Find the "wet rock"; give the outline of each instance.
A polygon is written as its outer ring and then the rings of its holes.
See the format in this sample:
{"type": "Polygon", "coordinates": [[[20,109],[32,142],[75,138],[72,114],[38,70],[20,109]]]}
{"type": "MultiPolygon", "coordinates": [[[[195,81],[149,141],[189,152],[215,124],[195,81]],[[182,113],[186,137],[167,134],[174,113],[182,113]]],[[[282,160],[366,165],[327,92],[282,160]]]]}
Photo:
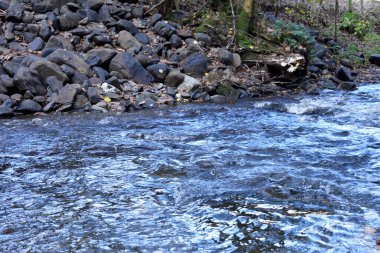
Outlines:
{"type": "Polygon", "coordinates": [[[46,78],[45,82],[50,88],[54,93],[58,93],[63,87],[63,82],[59,80],[56,76],[50,76],[46,78]]]}
{"type": "Polygon", "coordinates": [[[318,82],[318,86],[319,86],[324,89],[336,90],[334,89],[336,89],[336,85],[333,81],[326,79],[320,79],[318,82]]]}
{"type": "Polygon", "coordinates": [[[171,25],[163,21],[160,21],[156,23],[154,27],[154,31],[161,36],[168,39],[175,33],[176,29],[171,25]]]}
{"type": "Polygon", "coordinates": [[[70,66],[79,72],[88,76],[92,75],[91,74],[91,70],[89,65],[79,56],[75,53],[74,52],[62,49],[59,49],[48,55],[46,59],[59,65],[66,64],[70,66]]]}
{"type": "Polygon", "coordinates": [[[133,48],[135,52],[139,51],[141,47],[141,43],[130,33],[126,31],[121,31],[118,35],[118,43],[120,46],[121,47],[126,50],[133,48]]]}
{"type": "Polygon", "coordinates": [[[3,108],[1,105],[0,108],[0,119],[9,118],[13,117],[14,116],[13,109],[9,108],[3,108]]]}
{"type": "Polygon", "coordinates": [[[232,53],[228,50],[224,49],[219,49],[218,53],[220,62],[223,64],[228,65],[226,66],[233,65],[234,61],[234,57],[232,53]]]}
{"type": "Polygon", "coordinates": [[[217,87],[216,92],[217,95],[221,95],[227,97],[235,99],[238,99],[240,96],[241,92],[237,89],[236,89],[227,81],[225,81],[225,82],[217,87]]]}
{"type": "Polygon", "coordinates": [[[200,87],[201,85],[200,81],[199,81],[196,79],[185,74],[184,81],[178,86],[177,91],[180,96],[184,98],[191,98],[197,91],[200,87]]]}
{"type": "Polygon", "coordinates": [[[342,66],[338,68],[337,67],[336,73],[336,77],[341,80],[344,81],[352,82],[353,80],[352,74],[350,69],[346,67],[342,66]]]}
{"type": "Polygon", "coordinates": [[[165,80],[165,85],[169,86],[170,87],[175,87],[175,88],[179,86],[184,81],[185,75],[183,74],[178,70],[171,70],[169,74],[167,76],[165,80]]]}
{"type": "Polygon", "coordinates": [[[43,111],[42,110],[42,107],[36,102],[30,99],[28,99],[21,101],[21,103],[16,107],[15,111],[24,113],[25,114],[30,114],[43,111]]]}
{"type": "Polygon", "coordinates": [[[227,97],[226,97],[222,95],[214,95],[210,97],[210,101],[216,103],[223,103],[227,101],[227,97]]]}
{"type": "Polygon", "coordinates": [[[41,82],[38,76],[38,72],[29,68],[23,67],[21,67],[17,72],[14,77],[14,84],[18,91],[23,92],[28,90],[33,93],[31,94],[38,95],[46,95],[47,91],[46,88],[41,82]]]}
{"type": "Polygon", "coordinates": [[[59,92],[59,94],[57,98],[56,96],[55,103],[64,105],[67,104],[71,104],[73,103],[76,96],[80,90],[80,85],[76,84],[66,84],[59,92]]]}
{"type": "Polygon", "coordinates": [[[169,69],[167,65],[162,63],[158,63],[160,64],[155,64],[148,67],[147,69],[149,73],[153,76],[155,81],[158,82],[164,82],[165,79],[169,72],[169,69]]]}
{"type": "Polygon", "coordinates": [[[202,42],[204,45],[208,47],[211,46],[212,42],[212,38],[208,35],[204,33],[195,33],[194,36],[195,40],[199,41],[197,42],[202,42]]]}
{"type": "Polygon", "coordinates": [[[36,37],[28,46],[28,49],[32,51],[40,51],[45,47],[45,43],[40,37],[36,37]]]}
{"type": "Polygon", "coordinates": [[[6,12],[6,16],[5,16],[7,21],[15,22],[19,22],[22,21],[23,11],[24,11],[23,7],[21,3],[17,1],[12,1],[8,8],[6,12]]]}
{"type": "Polygon", "coordinates": [[[204,75],[207,71],[208,70],[209,60],[204,54],[200,53],[195,53],[183,59],[180,63],[181,68],[185,71],[185,73],[189,74],[196,77],[200,77],[204,75]]]}
{"type": "Polygon", "coordinates": [[[369,62],[372,64],[376,64],[374,65],[380,66],[380,54],[374,54],[369,57],[369,62]]]}
{"type": "Polygon", "coordinates": [[[115,71],[120,73],[123,78],[127,79],[131,79],[136,82],[139,83],[143,84],[147,84],[151,83],[154,79],[152,75],[146,70],[144,68],[136,59],[134,59],[132,55],[128,53],[118,53],[112,60],[110,64],[110,71],[115,71]]]}
{"type": "Polygon", "coordinates": [[[341,82],[339,86],[340,89],[345,90],[351,91],[356,89],[356,83],[354,82],[341,82]]]}
{"type": "Polygon", "coordinates": [[[52,62],[48,61],[44,59],[40,59],[42,60],[37,60],[33,62],[30,66],[30,68],[38,73],[39,78],[43,83],[48,77],[52,76],[56,77],[59,81],[63,82],[63,83],[68,81],[69,80],[68,76],[64,73],[58,65],[52,62]]]}

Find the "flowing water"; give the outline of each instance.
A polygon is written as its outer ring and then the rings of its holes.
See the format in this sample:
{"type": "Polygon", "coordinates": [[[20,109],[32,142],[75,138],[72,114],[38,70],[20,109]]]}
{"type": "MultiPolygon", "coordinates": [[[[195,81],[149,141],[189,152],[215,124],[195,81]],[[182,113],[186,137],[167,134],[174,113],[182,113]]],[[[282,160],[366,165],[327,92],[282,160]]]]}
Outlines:
{"type": "Polygon", "coordinates": [[[380,238],[380,85],[367,85],[354,92],[327,92],[321,95],[239,102],[235,104],[189,104],[161,110],[153,110],[121,115],[84,114],[4,120],[0,122],[0,252],[379,252],[376,240],[380,238]]]}

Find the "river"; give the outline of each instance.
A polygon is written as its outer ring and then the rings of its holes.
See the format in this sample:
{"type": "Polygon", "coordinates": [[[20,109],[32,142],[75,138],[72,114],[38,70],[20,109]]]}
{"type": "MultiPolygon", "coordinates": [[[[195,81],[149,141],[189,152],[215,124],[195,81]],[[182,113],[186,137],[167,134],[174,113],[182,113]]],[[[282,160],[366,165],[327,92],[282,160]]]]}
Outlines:
{"type": "Polygon", "coordinates": [[[0,252],[377,252],[376,240],[380,238],[380,85],[366,85],[353,92],[325,92],[318,96],[298,96],[286,98],[258,99],[228,104],[189,104],[164,109],[117,115],[103,114],[76,114],[0,120],[0,252]]]}

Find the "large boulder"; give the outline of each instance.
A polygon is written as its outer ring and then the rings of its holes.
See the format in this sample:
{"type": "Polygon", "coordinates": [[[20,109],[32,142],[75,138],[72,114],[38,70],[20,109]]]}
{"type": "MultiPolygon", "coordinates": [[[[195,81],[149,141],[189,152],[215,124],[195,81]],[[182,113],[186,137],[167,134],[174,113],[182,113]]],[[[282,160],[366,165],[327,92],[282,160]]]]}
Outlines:
{"type": "Polygon", "coordinates": [[[69,79],[66,74],[62,71],[60,67],[56,64],[47,60],[42,59],[44,60],[40,60],[33,62],[30,66],[30,68],[38,73],[40,80],[45,83],[47,78],[51,76],[52,76],[56,77],[59,81],[63,82],[67,82],[69,79]]]}
{"type": "Polygon", "coordinates": [[[47,91],[46,88],[41,82],[38,75],[39,73],[36,71],[26,67],[22,67],[20,68],[19,68],[14,77],[14,84],[18,91],[23,92],[27,91],[28,90],[34,95],[46,95],[47,91]]]}
{"type": "Polygon", "coordinates": [[[80,89],[80,85],[76,84],[66,84],[59,92],[59,93],[58,97],[55,98],[55,102],[59,104],[65,105],[66,104],[72,104],[74,101],[77,94],[79,93],[80,89]]]}
{"type": "Polygon", "coordinates": [[[90,67],[80,56],[75,53],[74,52],[63,49],[59,49],[48,55],[46,59],[59,65],[65,64],[73,68],[79,72],[88,76],[92,75],[91,74],[91,70],[90,67]]]}
{"type": "Polygon", "coordinates": [[[42,106],[40,105],[36,102],[30,99],[25,100],[21,101],[21,103],[16,107],[15,111],[17,112],[21,112],[25,114],[30,114],[43,111],[42,110],[42,106]]]}
{"type": "Polygon", "coordinates": [[[380,54],[374,54],[370,56],[369,61],[371,64],[376,64],[374,65],[380,66],[380,54]]]}
{"type": "Polygon", "coordinates": [[[146,70],[144,68],[131,54],[127,53],[118,53],[112,60],[110,64],[110,71],[115,71],[121,74],[122,78],[131,79],[136,82],[139,83],[143,84],[147,84],[151,83],[154,79],[152,75],[146,70]]]}
{"type": "Polygon", "coordinates": [[[200,53],[195,53],[191,55],[190,55],[180,62],[181,67],[185,72],[186,73],[196,77],[201,77],[207,72],[209,63],[210,62],[209,60],[204,54],[200,53]]]}

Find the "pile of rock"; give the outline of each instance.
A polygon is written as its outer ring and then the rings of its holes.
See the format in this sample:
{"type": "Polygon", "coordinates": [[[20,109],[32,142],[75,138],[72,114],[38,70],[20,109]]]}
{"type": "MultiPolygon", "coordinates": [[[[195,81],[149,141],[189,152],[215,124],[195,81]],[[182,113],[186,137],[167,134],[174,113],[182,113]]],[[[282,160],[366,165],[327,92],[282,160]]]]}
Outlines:
{"type": "Polygon", "coordinates": [[[9,117],[15,114],[26,114],[42,112],[59,112],[71,110],[126,111],[174,103],[178,100],[208,100],[217,93],[215,87],[205,92],[203,85],[197,78],[204,77],[206,73],[217,67],[230,68],[238,67],[241,63],[239,55],[222,48],[215,49],[211,37],[206,34],[193,32],[176,23],[164,21],[160,14],[146,15],[147,6],[130,3],[134,1],[92,0],[0,0],[0,39],[0,117],[9,117]],[[217,52],[216,56],[210,57],[210,51],[217,52]]]}

